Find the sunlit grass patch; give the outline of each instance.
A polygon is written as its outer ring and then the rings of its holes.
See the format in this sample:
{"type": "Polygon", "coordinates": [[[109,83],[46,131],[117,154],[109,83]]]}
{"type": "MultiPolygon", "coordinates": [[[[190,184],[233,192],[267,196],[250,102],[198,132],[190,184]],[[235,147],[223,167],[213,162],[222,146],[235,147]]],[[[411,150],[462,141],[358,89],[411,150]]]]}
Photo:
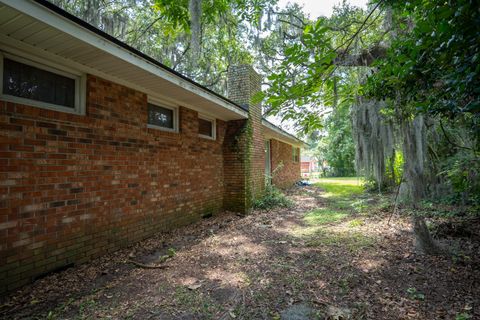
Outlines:
{"type": "Polygon", "coordinates": [[[359,232],[351,231],[339,232],[335,232],[324,230],[319,230],[308,239],[305,245],[312,247],[324,246],[337,247],[341,247],[346,248],[349,252],[354,252],[373,246],[376,240],[373,237],[367,236],[359,232]]]}
{"type": "Polygon", "coordinates": [[[348,222],[348,226],[352,228],[363,226],[366,223],[362,220],[358,219],[354,219],[348,222]]]}
{"type": "Polygon", "coordinates": [[[315,247],[318,246],[329,246],[353,252],[372,246],[375,242],[375,238],[365,235],[359,231],[351,229],[363,226],[366,223],[361,219],[353,219],[352,215],[356,216],[370,209],[374,202],[369,198],[365,198],[361,179],[355,178],[326,178],[321,180],[315,185],[323,189],[320,197],[326,200],[326,206],[318,208],[305,214],[304,219],[305,225],[295,230],[293,235],[303,238],[307,246],[315,247]]]}
{"type": "Polygon", "coordinates": [[[328,198],[333,197],[337,198],[342,197],[347,197],[362,194],[364,191],[361,179],[353,177],[351,178],[323,178],[318,181],[315,185],[325,190],[324,196],[328,198]]]}
{"type": "Polygon", "coordinates": [[[304,219],[309,225],[314,226],[326,224],[336,222],[341,220],[348,216],[347,212],[325,208],[321,208],[310,212],[305,215],[304,219]]]}

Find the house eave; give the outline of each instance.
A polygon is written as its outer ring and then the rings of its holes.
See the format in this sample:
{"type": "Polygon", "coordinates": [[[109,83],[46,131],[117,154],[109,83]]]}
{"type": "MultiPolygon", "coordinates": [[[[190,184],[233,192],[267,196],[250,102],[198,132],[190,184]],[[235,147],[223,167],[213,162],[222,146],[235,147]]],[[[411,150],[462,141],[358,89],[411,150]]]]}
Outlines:
{"type": "Polygon", "coordinates": [[[263,124],[265,138],[272,138],[294,146],[304,148],[308,146],[307,144],[293,135],[287,132],[265,119],[262,119],[262,126],[263,124]]]}
{"type": "Polygon", "coordinates": [[[48,2],[43,0],[30,1],[24,0],[0,0],[0,44],[2,50],[21,50],[33,53],[37,52],[45,58],[61,61],[85,72],[111,79],[118,79],[124,84],[153,96],[158,99],[184,106],[223,120],[248,119],[248,112],[233,102],[167,67],[150,57],[97,29],[48,2]],[[62,46],[66,46],[62,52],[62,46]]]}

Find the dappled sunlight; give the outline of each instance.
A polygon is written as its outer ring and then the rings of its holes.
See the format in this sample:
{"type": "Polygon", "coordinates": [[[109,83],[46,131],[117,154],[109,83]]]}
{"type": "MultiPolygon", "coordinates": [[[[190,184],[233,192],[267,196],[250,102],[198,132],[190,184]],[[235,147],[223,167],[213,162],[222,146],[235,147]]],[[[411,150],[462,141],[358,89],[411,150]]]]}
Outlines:
{"type": "Polygon", "coordinates": [[[366,257],[358,259],[352,262],[352,266],[353,265],[358,268],[362,271],[366,273],[372,272],[384,267],[389,262],[382,258],[364,258],[366,257]]]}
{"type": "Polygon", "coordinates": [[[375,238],[357,231],[348,230],[340,231],[332,230],[320,229],[315,232],[311,233],[305,240],[306,242],[306,246],[313,247],[327,246],[330,247],[341,247],[346,249],[353,253],[373,246],[376,242],[375,238]]]}
{"type": "Polygon", "coordinates": [[[176,279],[176,283],[183,286],[190,286],[194,285],[199,282],[199,279],[195,277],[191,276],[187,276],[183,277],[178,277],[180,278],[176,279]]]}
{"type": "Polygon", "coordinates": [[[214,268],[205,271],[204,277],[209,280],[213,281],[218,282],[223,285],[233,286],[240,288],[246,287],[250,284],[249,276],[244,272],[230,272],[221,268],[214,268]]]}
{"type": "MultiPolygon", "coordinates": [[[[406,308],[418,318],[423,315],[421,306],[407,290],[424,293],[445,281],[442,274],[434,274],[417,259],[412,251],[408,220],[396,217],[388,224],[388,215],[377,215],[378,199],[362,198],[350,195],[326,198],[319,187],[309,186],[291,190],[291,196],[296,202],[295,207],[266,211],[255,211],[250,215],[242,217],[231,214],[203,220],[197,225],[181,229],[166,240],[146,241],[141,246],[147,256],[175,247],[175,255],[164,263],[168,266],[160,270],[136,268],[123,262],[102,268],[108,275],[100,278],[116,280],[102,282],[89,294],[82,296],[72,309],[88,318],[102,317],[121,318],[133,310],[134,318],[199,319],[216,318],[259,319],[266,318],[281,319],[280,312],[301,302],[314,306],[320,312],[349,310],[355,319],[385,318],[385,309],[395,319],[404,319],[406,308]],[[115,279],[115,270],[122,268],[126,271],[115,279]],[[360,211],[372,211],[377,214],[363,215],[360,211]],[[424,278],[405,276],[411,272],[424,278]],[[427,275],[431,280],[425,284],[427,275]],[[93,300],[98,304],[90,305],[93,300]]],[[[452,262],[447,260],[432,260],[429,265],[443,263],[443,270],[450,270],[452,262]]],[[[54,311],[67,318],[75,318],[62,311],[54,311]]],[[[31,293],[27,292],[27,302],[31,300],[31,293]]],[[[460,271],[451,275],[461,278],[460,271]]],[[[458,263],[454,269],[464,270],[458,263]]],[[[142,259],[141,250],[135,259],[142,259]]],[[[462,293],[462,288],[457,286],[455,290],[462,293]]],[[[58,284],[53,290],[61,290],[58,284]]],[[[451,308],[451,303],[444,308],[451,308]]]]}
{"type": "Polygon", "coordinates": [[[238,255],[240,256],[247,255],[258,255],[265,254],[267,250],[264,245],[253,243],[248,237],[240,235],[236,235],[228,238],[226,237],[219,238],[218,244],[211,251],[222,256],[231,257],[238,255]]]}
{"type": "Polygon", "coordinates": [[[330,209],[326,208],[321,208],[323,209],[318,209],[310,212],[305,215],[304,219],[307,223],[309,225],[313,226],[326,224],[340,221],[349,215],[348,213],[340,211],[330,209]]]}

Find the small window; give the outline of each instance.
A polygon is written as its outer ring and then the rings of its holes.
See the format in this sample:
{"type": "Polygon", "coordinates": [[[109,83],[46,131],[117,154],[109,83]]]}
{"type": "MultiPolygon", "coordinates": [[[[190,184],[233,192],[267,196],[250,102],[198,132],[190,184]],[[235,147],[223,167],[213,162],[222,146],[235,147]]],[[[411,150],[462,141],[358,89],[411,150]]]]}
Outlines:
{"type": "Polygon", "coordinates": [[[159,106],[148,102],[148,123],[149,127],[159,128],[160,129],[170,131],[177,131],[176,110],[177,109],[165,107],[159,106]]]}
{"type": "Polygon", "coordinates": [[[1,97],[6,100],[21,103],[33,105],[39,107],[74,113],[82,113],[80,90],[81,77],[43,65],[20,58],[12,57],[4,55],[0,55],[1,59],[1,97]]]}
{"type": "Polygon", "coordinates": [[[198,130],[199,136],[212,139],[215,139],[215,119],[210,118],[202,116],[199,115],[198,122],[198,130]]]}
{"type": "Polygon", "coordinates": [[[293,158],[293,162],[299,162],[299,148],[295,147],[292,147],[293,158]]]}

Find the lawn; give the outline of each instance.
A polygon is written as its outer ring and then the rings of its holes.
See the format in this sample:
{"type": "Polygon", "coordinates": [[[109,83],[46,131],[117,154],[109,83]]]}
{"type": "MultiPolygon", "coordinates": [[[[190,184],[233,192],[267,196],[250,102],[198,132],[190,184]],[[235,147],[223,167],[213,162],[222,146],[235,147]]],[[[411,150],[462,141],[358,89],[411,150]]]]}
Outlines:
{"type": "Polygon", "coordinates": [[[362,195],[364,192],[361,179],[353,177],[343,178],[323,178],[319,179],[315,182],[315,186],[323,190],[321,198],[325,201],[325,205],[317,208],[307,213],[304,218],[307,223],[312,226],[318,226],[329,223],[337,222],[347,217],[351,216],[354,205],[357,201],[358,196],[362,195]]]}

